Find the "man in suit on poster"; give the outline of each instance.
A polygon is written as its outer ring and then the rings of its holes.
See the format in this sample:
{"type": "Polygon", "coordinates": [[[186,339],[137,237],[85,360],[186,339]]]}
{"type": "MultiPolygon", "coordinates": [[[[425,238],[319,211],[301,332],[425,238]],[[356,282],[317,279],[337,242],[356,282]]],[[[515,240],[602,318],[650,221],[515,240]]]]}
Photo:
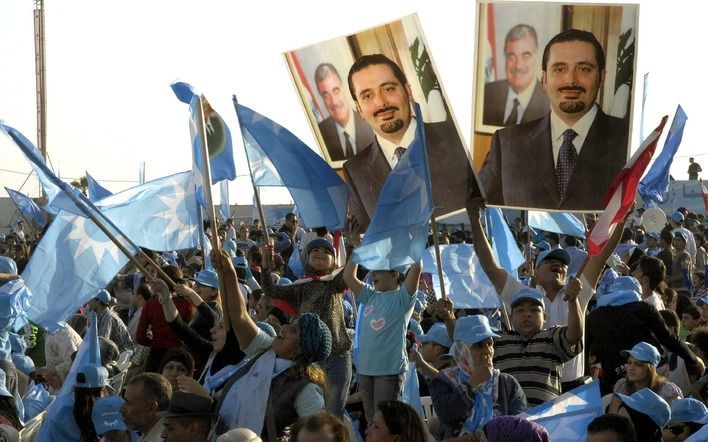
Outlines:
{"type": "Polygon", "coordinates": [[[538,120],[498,130],[493,136],[490,150],[480,172],[480,178],[490,204],[541,209],[576,210],[602,210],[604,196],[611,183],[626,162],[627,157],[628,125],[624,120],[607,116],[595,102],[605,76],[605,58],[603,48],[591,32],[570,29],[553,37],[545,47],[542,64],[542,85],[550,100],[551,111],[538,120]]]}
{"type": "Polygon", "coordinates": [[[509,30],[505,38],[504,48],[505,62],[505,79],[485,84],[483,114],[483,125],[504,126],[513,125],[530,121],[543,117],[549,111],[549,104],[548,97],[536,77],[538,44],[536,31],[531,25],[519,24],[509,30]]]}
{"type": "Polygon", "coordinates": [[[372,142],[374,134],[371,128],[357,113],[353,112],[347,100],[346,93],[342,87],[342,81],[336,68],[331,63],[322,63],[316,68],[314,76],[317,89],[325,104],[330,116],[318,124],[319,129],[328,152],[330,161],[342,161],[350,158],[362,150],[372,142]]]}
{"type": "Polygon", "coordinates": [[[382,54],[361,56],[350,68],[348,79],[349,88],[356,105],[356,110],[373,129],[375,136],[371,144],[344,164],[344,171],[350,190],[350,213],[356,229],[363,232],[374,212],[379,194],[388,175],[397,163],[401,155],[414,139],[417,124],[425,124],[426,143],[436,215],[447,213],[464,207],[466,193],[472,185],[479,196],[479,190],[463,145],[453,122],[427,123],[416,121],[412,108],[412,95],[410,86],[400,66],[382,54]]]}

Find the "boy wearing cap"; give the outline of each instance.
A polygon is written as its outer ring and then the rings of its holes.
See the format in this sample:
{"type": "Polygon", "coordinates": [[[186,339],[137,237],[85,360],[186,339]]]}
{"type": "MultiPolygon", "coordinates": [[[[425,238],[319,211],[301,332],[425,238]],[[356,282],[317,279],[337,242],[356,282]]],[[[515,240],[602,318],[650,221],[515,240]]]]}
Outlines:
{"type": "MultiPolygon", "coordinates": [[[[536,261],[534,275],[536,288],[542,293],[544,316],[547,327],[569,325],[569,303],[564,300],[570,259],[569,253],[562,249],[553,249],[540,254],[536,261]]],[[[484,205],[480,198],[472,198],[467,201],[467,211],[472,228],[475,250],[483,269],[504,301],[506,308],[509,309],[513,296],[525,287],[516,278],[501,267],[494,257],[491,247],[480,221],[480,212],[484,205]]],[[[578,298],[580,308],[583,313],[592,297],[604,264],[618,243],[624,226],[623,222],[616,227],[615,231],[599,254],[589,258],[580,278],[581,288],[578,298]]],[[[577,357],[571,359],[562,368],[563,391],[567,391],[583,383],[584,371],[584,355],[581,351],[577,357]]]]}
{"type": "Polygon", "coordinates": [[[677,232],[682,232],[684,235],[686,245],[685,247],[691,259],[691,262],[695,262],[695,259],[697,251],[695,240],[692,232],[684,227],[682,225],[685,219],[685,215],[678,211],[674,211],[669,217],[669,222],[673,230],[672,231],[675,236],[677,232]]]}
{"type": "Polygon", "coordinates": [[[647,246],[644,253],[648,256],[656,257],[661,250],[659,243],[660,237],[659,233],[655,232],[649,232],[645,237],[647,246]]]}
{"type": "Polygon", "coordinates": [[[88,305],[91,311],[96,313],[98,321],[98,333],[99,337],[104,337],[114,342],[117,346],[120,352],[134,349],[134,345],[129,333],[125,324],[109,306],[112,297],[108,291],[104,289],[98,292],[95,298],[89,301],[88,305]]]}
{"type": "Polygon", "coordinates": [[[672,267],[671,274],[668,280],[669,287],[675,290],[679,293],[683,292],[688,294],[688,287],[684,284],[683,277],[683,269],[687,268],[690,275],[692,272],[692,266],[693,260],[687,250],[687,244],[688,238],[685,232],[678,230],[674,230],[674,237],[672,243],[674,250],[674,257],[672,263],[672,267]]]}

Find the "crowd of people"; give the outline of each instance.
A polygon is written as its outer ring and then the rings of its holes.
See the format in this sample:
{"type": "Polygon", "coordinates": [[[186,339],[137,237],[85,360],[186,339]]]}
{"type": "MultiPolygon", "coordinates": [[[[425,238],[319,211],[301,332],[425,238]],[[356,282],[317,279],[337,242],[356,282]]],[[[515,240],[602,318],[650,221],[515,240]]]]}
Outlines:
{"type": "MultiPolygon", "coordinates": [[[[30,324],[14,334],[7,305],[0,302],[0,436],[15,440],[105,441],[255,441],[259,440],[330,441],[541,441],[550,440],[547,428],[527,418],[525,412],[595,380],[600,384],[604,414],[587,426],[587,440],[681,441],[702,430],[708,418],[708,377],[704,374],[708,352],[708,289],[706,283],[705,217],[682,209],[670,214],[661,232],[645,232],[639,211],[620,224],[599,255],[588,257],[581,239],[552,232],[532,231],[520,218],[508,225],[529,260],[514,273],[500,266],[481,221],[485,203],[477,197],[467,201],[470,231],[435,232],[443,243],[471,243],[482,267],[503,305],[500,309],[460,309],[449,299],[436,296],[420,262],[403,271],[363,268],[343,259],[358,245],[359,235],[349,234],[339,242],[325,229],[302,229],[295,214],[288,214],[283,226],[267,235],[258,223],[237,225],[229,219],[215,233],[221,246],[206,256],[198,250],[156,253],[146,250],[145,275],[131,263],[53,334],[30,324]],[[94,316],[102,361],[71,367],[94,316]],[[424,414],[414,398],[425,398],[433,407],[424,414]],[[295,259],[305,264],[301,275],[289,265],[295,259]],[[67,397],[61,386],[72,385],[67,397]]],[[[38,237],[17,226],[0,243],[0,285],[19,279],[38,237]]]]}

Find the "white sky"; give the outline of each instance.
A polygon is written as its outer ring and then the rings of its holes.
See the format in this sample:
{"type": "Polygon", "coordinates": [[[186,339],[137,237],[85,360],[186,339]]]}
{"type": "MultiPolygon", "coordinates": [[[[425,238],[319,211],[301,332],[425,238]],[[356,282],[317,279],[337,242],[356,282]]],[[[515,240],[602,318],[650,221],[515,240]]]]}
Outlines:
{"type": "MultiPolygon", "coordinates": [[[[87,171],[110,190],[117,191],[137,184],[139,163],[145,160],[147,180],[191,168],[187,106],[178,101],[168,86],[176,79],[187,81],[202,91],[234,131],[237,125],[230,94],[237,94],[239,101],[285,126],[312,147],[317,146],[282,56],[285,51],[354,32],[417,12],[450,104],[467,143],[471,134],[473,53],[475,34],[475,2],[471,0],[359,0],[348,2],[309,0],[287,1],[136,1],[45,1],[48,101],[48,148],[52,166],[65,180],[75,179],[87,171]]],[[[702,86],[705,61],[700,51],[705,20],[698,2],[678,1],[641,1],[632,149],[638,145],[642,74],[650,72],[644,132],[651,132],[663,114],[672,116],[679,102],[689,117],[682,144],[671,172],[678,179],[685,179],[689,155],[708,169],[708,149],[699,129],[706,120],[708,94],[702,86]]],[[[31,0],[0,0],[0,118],[36,141],[34,42],[31,0]]],[[[10,140],[0,135],[0,186],[19,189],[31,168],[10,140]]],[[[251,204],[252,192],[245,157],[238,135],[234,139],[238,180],[230,185],[232,203],[251,204]]],[[[279,192],[265,193],[264,203],[289,203],[289,194],[279,192]]],[[[35,197],[39,186],[31,178],[21,190],[35,197]]]]}

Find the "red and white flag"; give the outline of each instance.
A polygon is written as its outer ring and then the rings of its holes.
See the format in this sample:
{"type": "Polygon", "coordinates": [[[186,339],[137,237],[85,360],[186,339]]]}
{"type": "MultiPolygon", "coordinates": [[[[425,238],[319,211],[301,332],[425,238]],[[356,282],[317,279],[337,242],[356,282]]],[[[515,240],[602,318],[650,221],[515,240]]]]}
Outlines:
{"type": "Polygon", "coordinates": [[[623,220],[635,200],[638,184],[648,165],[656,149],[657,144],[669,116],[664,116],[660,124],[646,139],[613,181],[604,198],[605,209],[588,236],[588,252],[590,256],[598,255],[611,236],[617,224],[623,220]]]}
{"type": "Polygon", "coordinates": [[[705,183],[701,180],[701,185],[702,195],[706,212],[707,214],[708,212],[708,190],[706,187],[705,183]]]}

